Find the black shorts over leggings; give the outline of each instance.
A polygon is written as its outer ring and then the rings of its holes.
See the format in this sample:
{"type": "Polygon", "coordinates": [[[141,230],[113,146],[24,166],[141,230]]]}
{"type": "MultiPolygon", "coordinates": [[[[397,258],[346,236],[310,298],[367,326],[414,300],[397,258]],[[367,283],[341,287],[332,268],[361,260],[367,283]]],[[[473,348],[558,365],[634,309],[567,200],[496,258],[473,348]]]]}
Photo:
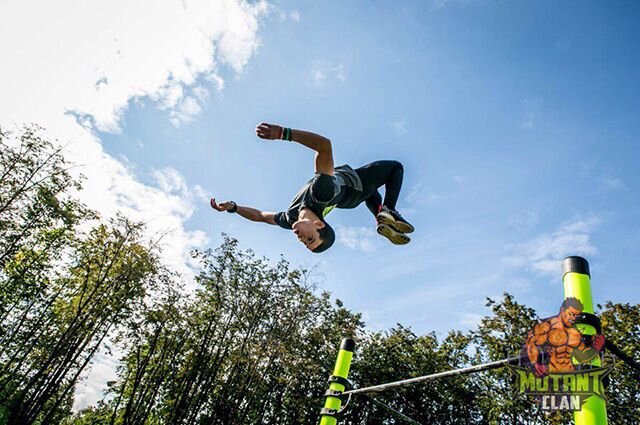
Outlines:
{"type": "Polygon", "coordinates": [[[396,210],[396,205],[402,185],[404,171],[403,166],[400,162],[393,160],[383,160],[373,162],[356,169],[355,170],[362,182],[363,188],[363,200],[366,204],[368,208],[374,215],[378,213],[381,205],[384,205],[392,210],[396,210]],[[385,191],[384,202],[378,189],[384,185],[385,191]]]}

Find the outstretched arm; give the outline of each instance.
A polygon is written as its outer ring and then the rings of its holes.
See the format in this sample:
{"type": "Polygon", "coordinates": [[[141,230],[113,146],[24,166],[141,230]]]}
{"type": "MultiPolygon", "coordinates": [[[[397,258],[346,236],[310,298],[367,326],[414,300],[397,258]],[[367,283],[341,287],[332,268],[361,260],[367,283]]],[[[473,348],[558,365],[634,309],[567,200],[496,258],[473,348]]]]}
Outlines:
{"type": "Polygon", "coordinates": [[[537,342],[539,335],[536,335],[535,332],[537,327],[532,331],[530,331],[527,337],[526,344],[526,349],[529,360],[531,364],[537,363],[540,352],[537,342]]]}
{"type": "MultiPolygon", "coordinates": [[[[331,141],[325,137],[315,133],[307,131],[295,129],[287,129],[291,131],[290,139],[311,149],[316,152],[315,161],[315,172],[330,175],[334,175],[334,166],[331,141]]],[[[256,128],[256,133],[259,138],[270,140],[279,139],[285,137],[285,129],[277,125],[265,123],[261,123],[256,128]]]]}
{"type": "Polygon", "coordinates": [[[211,207],[220,212],[233,210],[234,208],[239,215],[251,221],[257,222],[261,222],[274,225],[276,224],[274,217],[276,213],[261,211],[254,208],[238,205],[232,201],[226,201],[218,204],[214,198],[211,198],[210,203],[211,207]]]}
{"type": "Polygon", "coordinates": [[[588,347],[582,339],[582,337],[578,347],[573,350],[572,355],[575,359],[582,363],[590,361],[600,354],[606,343],[604,336],[600,334],[596,334],[591,337],[591,342],[588,347]]]}
{"type": "Polygon", "coordinates": [[[538,377],[545,377],[548,373],[548,366],[544,364],[538,363],[538,356],[544,352],[539,347],[547,343],[548,337],[548,332],[550,328],[550,324],[547,322],[542,322],[534,327],[533,331],[530,331],[527,337],[526,346],[527,354],[530,362],[533,367],[534,374],[538,377]]]}

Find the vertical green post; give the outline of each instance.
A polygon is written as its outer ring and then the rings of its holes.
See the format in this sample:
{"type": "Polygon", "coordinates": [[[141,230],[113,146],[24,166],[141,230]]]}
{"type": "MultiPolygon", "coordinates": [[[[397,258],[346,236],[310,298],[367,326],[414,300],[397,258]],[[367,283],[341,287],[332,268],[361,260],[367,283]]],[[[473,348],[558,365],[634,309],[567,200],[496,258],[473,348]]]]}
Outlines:
{"type": "Polygon", "coordinates": [[[342,341],[335,365],[333,375],[329,378],[330,386],[325,394],[326,398],[324,407],[321,411],[321,416],[320,425],[337,425],[338,421],[337,414],[342,405],[342,400],[340,397],[346,389],[348,381],[347,380],[355,346],[354,340],[350,338],[345,338],[342,341]]]}
{"type": "MultiPolygon", "coordinates": [[[[577,298],[583,305],[585,313],[594,313],[592,292],[591,289],[589,264],[586,259],[576,256],[570,256],[563,260],[562,265],[564,292],[565,299],[569,297],[577,298]]],[[[608,425],[605,399],[593,396],[582,406],[582,410],[575,412],[574,417],[575,425],[608,425]]],[[[583,334],[588,335],[593,335],[597,332],[593,326],[585,324],[576,325],[583,334]]],[[[600,358],[596,356],[592,364],[600,366],[600,358]]]]}

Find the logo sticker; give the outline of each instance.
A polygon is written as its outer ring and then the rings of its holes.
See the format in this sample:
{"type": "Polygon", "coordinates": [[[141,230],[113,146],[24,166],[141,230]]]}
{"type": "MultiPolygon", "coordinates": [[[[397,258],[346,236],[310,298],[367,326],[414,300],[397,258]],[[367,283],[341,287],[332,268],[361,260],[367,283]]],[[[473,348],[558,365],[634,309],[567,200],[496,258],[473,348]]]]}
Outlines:
{"type": "Polygon", "coordinates": [[[612,369],[612,365],[605,366],[605,359],[603,355],[605,340],[602,334],[588,335],[582,334],[576,325],[580,323],[584,307],[577,298],[569,297],[563,302],[558,315],[540,320],[528,334],[520,356],[521,362],[519,366],[508,366],[516,376],[518,396],[534,396],[538,398],[541,409],[547,411],[561,410],[566,411],[574,411],[581,410],[584,403],[591,397],[605,398],[603,380],[612,369]]]}

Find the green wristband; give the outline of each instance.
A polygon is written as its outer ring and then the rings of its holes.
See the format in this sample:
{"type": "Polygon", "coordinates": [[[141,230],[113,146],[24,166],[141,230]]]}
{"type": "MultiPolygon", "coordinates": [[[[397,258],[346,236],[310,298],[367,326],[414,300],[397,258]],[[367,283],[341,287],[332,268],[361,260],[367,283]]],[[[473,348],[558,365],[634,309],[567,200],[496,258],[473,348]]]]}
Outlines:
{"type": "Polygon", "coordinates": [[[291,141],[291,138],[292,132],[290,128],[283,128],[282,139],[283,140],[291,141]]]}

